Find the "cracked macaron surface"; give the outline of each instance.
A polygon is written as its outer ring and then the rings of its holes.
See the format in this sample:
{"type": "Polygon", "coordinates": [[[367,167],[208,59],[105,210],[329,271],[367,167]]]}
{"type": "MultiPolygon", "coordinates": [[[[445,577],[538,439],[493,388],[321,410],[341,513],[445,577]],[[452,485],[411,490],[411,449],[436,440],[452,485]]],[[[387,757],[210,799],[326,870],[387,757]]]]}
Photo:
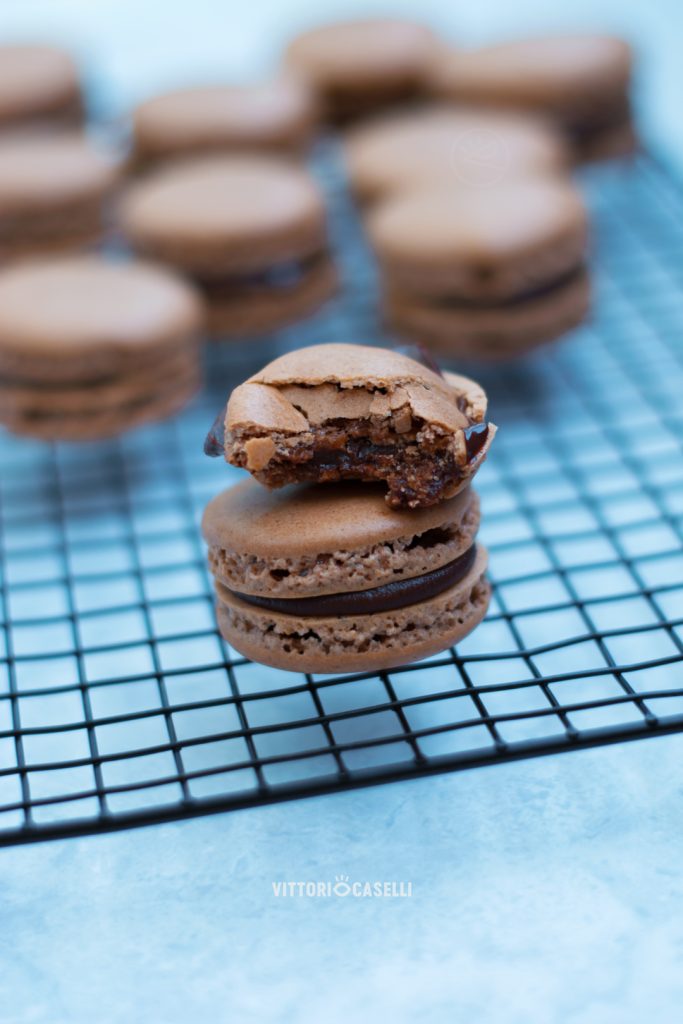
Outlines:
{"type": "Polygon", "coordinates": [[[387,486],[386,502],[396,508],[418,508],[436,504],[465,487],[483,461],[496,429],[486,421],[487,396],[474,381],[450,373],[443,377],[399,352],[359,345],[332,344],[296,351],[277,359],[232,392],[226,409],[224,452],[228,462],[247,469],[268,488],[295,482],[333,483],[342,480],[383,481],[387,486]]]}

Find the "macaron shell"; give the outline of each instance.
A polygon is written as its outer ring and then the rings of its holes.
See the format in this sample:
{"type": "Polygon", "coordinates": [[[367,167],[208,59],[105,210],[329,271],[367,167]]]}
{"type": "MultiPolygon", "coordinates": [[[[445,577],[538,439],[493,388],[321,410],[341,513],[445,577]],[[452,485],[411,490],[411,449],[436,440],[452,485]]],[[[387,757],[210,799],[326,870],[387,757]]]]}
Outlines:
{"type": "Polygon", "coordinates": [[[277,80],[249,85],[217,85],[183,89],[152,98],[138,106],[133,115],[134,150],[138,160],[151,160],[201,152],[272,150],[297,150],[302,148],[310,138],[316,120],[316,106],[311,90],[296,77],[283,75],[277,80]]]}
{"type": "Polygon", "coordinates": [[[434,106],[411,112],[377,118],[347,133],[344,143],[345,163],[353,191],[362,203],[371,203],[393,194],[417,188],[438,186],[486,188],[517,177],[563,171],[570,163],[569,149],[561,134],[550,125],[532,116],[434,106]]]}
{"type": "Polygon", "coordinates": [[[326,618],[298,617],[265,611],[242,601],[219,584],[217,588],[217,618],[221,634],[238,652],[251,659],[279,669],[320,674],[385,670],[413,662],[437,653],[461,641],[483,618],[489,605],[491,589],[484,576],[487,560],[485,549],[478,547],[475,563],[464,579],[435,598],[394,611],[357,616],[341,616],[326,618]]]}
{"type": "Polygon", "coordinates": [[[323,25],[305,32],[291,42],[286,51],[286,63],[307,77],[320,89],[333,89],[354,94],[368,88],[385,86],[389,83],[399,83],[420,78],[425,74],[435,46],[434,34],[426,27],[417,23],[396,19],[367,19],[323,25]]]}
{"type": "Polygon", "coordinates": [[[141,399],[97,412],[77,413],[49,413],[39,416],[19,412],[2,420],[13,433],[51,441],[95,441],[115,436],[148,423],[159,421],[177,413],[194,397],[201,384],[201,375],[198,367],[191,375],[186,375],[172,386],[157,393],[153,392],[141,399]]]}
{"type": "Polygon", "coordinates": [[[326,345],[319,345],[298,349],[282,356],[268,364],[265,368],[252,376],[249,380],[274,386],[301,383],[312,386],[328,383],[339,384],[342,388],[361,387],[383,388],[400,384],[417,383],[448,393],[448,389],[439,375],[407,356],[393,350],[353,344],[334,343],[326,345]]]}
{"type": "Polygon", "coordinates": [[[460,518],[413,538],[402,538],[381,542],[356,550],[337,549],[328,553],[261,558],[233,553],[217,546],[209,548],[208,556],[212,573],[218,581],[237,593],[276,599],[301,598],[317,598],[324,595],[358,592],[425,575],[454,562],[473,546],[480,519],[478,496],[470,490],[460,518]]]}
{"type": "Polygon", "coordinates": [[[85,383],[64,383],[50,384],[44,380],[33,384],[0,378],[0,420],[10,413],[27,414],[33,409],[60,415],[96,413],[106,409],[115,408],[147,400],[151,396],[170,390],[176,384],[181,388],[184,381],[196,378],[199,361],[199,353],[196,346],[187,344],[186,350],[160,362],[160,364],[120,373],[85,383]]]}
{"type": "Polygon", "coordinates": [[[391,198],[372,211],[368,219],[368,232],[385,276],[394,288],[402,288],[425,297],[505,298],[551,280],[578,266],[583,261],[587,246],[588,222],[585,206],[579,192],[568,182],[543,178],[502,184],[491,189],[442,189],[414,191],[391,198]]]}
{"type": "Polygon", "coordinates": [[[61,258],[16,265],[0,273],[0,368],[5,354],[17,364],[43,355],[49,360],[102,358],[103,352],[115,360],[119,353],[143,356],[147,348],[154,351],[165,344],[171,346],[199,332],[203,311],[196,293],[189,285],[162,269],[143,263],[110,262],[95,256],[61,258]]]}
{"type": "Polygon", "coordinates": [[[74,134],[0,138],[0,218],[43,209],[59,209],[62,205],[101,199],[111,191],[118,180],[120,169],[118,162],[82,135],[74,134]]]}
{"type": "Polygon", "coordinates": [[[640,146],[640,142],[637,130],[633,121],[630,117],[611,126],[603,128],[588,135],[576,142],[576,149],[580,159],[587,162],[614,159],[625,157],[635,154],[640,146]]]}
{"type": "Polygon", "coordinates": [[[72,206],[62,205],[59,209],[38,211],[34,214],[22,214],[6,218],[0,236],[0,262],[36,261],[47,258],[91,253],[96,254],[105,241],[107,229],[107,213],[101,200],[87,203],[77,203],[72,206]]]}
{"type": "Polygon", "coordinates": [[[75,119],[80,113],[80,88],[76,66],[69,54],[56,48],[45,46],[0,46],[0,125],[60,114],[66,110],[75,119]]]}
{"type": "Polygon", "coordinates": [[[310,263],[296,284],[286,287],[264,285],[253,289],[231,289],[223,296],[213,293],[206,296],[207,316],[207,330],[214,338],[244,338],[271,333],[304,319],[333,297],[338,288],[338,275],[332,260],[325,255],[310,263]]]}
{"type": "Polygon", "coordinates": [[[250,156],[216,156],[179,163],[153,174],[131,188],[123,204],[122,213],[124,228],[135,247],[143,253],[198,275],[217,278],[235,271],[261,270],[277,262],[306,257],[323,249],[326,243],[326,215],[321,191],[312,177],[303,167],[273,158],[250,156]]]}
{"type": "Polygon", "coordinates": [[[202,523],[202,532],[207,543],[236,553],[265,559],[292,558],[309,555],[333,554],[338,551],[364,551],[378,544],[417,536],[429,530],[460,521],[469,500],[467,494],[459,494],[440,504],[407,512],[388,507],[384,500],[384,487],[378,484],[340,483],[324,486],[296,485],[276,490],[265,489],[252,478],[247,478],[213,498],[206,508],[202,523]]]}
{"type": "Polygon", "coordinates": [[[470,51],[458,50],[444,51],[435,64],[432,79],[433,88],[438,95],[451,97],[462,103],[473,102],[488,103],[500,106],[523,106],[573,116],[580,110],[587,110],[627,91],[630,79],[632,58],[629,44],[615,37],[584,34],[564,34],[560,35],[513,40],[470,51]]]}
{"type": "Polygon", "coordinates": [[[297,357],[291,361],[285,356],[266,367],[264,371],[233,391],[228,402],[226,416],[226,438],[229,444],[239,441],[238,435],[267,432],[309,435],[312,423],[323,423],[327,419],[390,419],[394,411],[394,402],[409,409],[412,417],[452,435],[468,427],[467,413],[475,421],[483,420],[486,410],[486,396],[478,385],[466,378],[453,375],[448,382],[409,360],[412,367],[401,373],[401,364],[391,358],[397,354],[383,350],[365,349],[367,356],[358,351],[352,364],[344,364],[345,359],[355,357],[347,349],[366,347],[333,345],[309,349],[308,372],[299,369],[301,352],[291,354],[297,357]],[[306,416],[300,411],[299,404],[304,401],[311,404],[306,416]],[[335,352],[339,354],[339,362],[335,363],[335,352]]]}
{"type": "Polygon", "coordinates": [[[412,338],[445,355],[486,360],[504,359],[519,356],[538,346],[561,336],[585,321],[590,309],[591,291],[588,273],[582,271],[543,295],[506,306],[476,309],[445,304],[437,305],[401,293],[391,292],[384,296],[384,313],[387,323],[394,332],[405,337],[412,338]]]}

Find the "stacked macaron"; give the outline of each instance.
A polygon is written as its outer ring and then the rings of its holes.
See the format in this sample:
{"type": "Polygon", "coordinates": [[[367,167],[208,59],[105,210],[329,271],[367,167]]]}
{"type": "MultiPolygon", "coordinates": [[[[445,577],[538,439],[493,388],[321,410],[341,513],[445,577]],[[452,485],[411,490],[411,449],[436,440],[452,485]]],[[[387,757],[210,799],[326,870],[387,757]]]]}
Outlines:
{"type": "Polygon", "coordinates": [[[107,226],[109,207],[119,179],[120,165],[113,155],[80,133],[25,133],[17,136],[0,136],[0,259],[4,262],[13,258],[86,247],[100,241],[107,226]]]}
{"type": "Polygon", "coordinates": [[[285,64],[308,83],[317,96],[323,117],[330,123],[343,124],[396,104],[411,101],[425,93],[431,65],[437,53],[437,40],[431,30],[424,25],[403,19],[376,18],[336,23],[314,27],[294,38],[286,49],[285,64]]]}
{"type": "Polygon", "coordinates": [[[519,113],[468,109],[433,105],[376,118],[349,131],[344,138],[344,162],[351,189],[363,212],[373,205],[399,193],[418,189],[449,188],[455,191],[473,187],[489,189],[506,182],[537,176],[555,176],[565,174],[569,164],[568,148],[562,135],[543,120],[519,113]]]}
{"type": "Polygon", "coordinates": [[[139,105],[132,114],[133,155],[135,166],[145,168],[175,159],[219,153],[251,152],[293,155],[302,153],[311,141],[317,120],[317,107],[312,91],[303,81],[290,75],[282,75],[271,81],[241,85],[219,84],[182,89],[152,97],[139,105]]]}
{"type": "Polygon", "coordinates": [[[69,54],[55,47],[40,45],[2,45],[0,49],[0,131],[19,128],[59,130],[79,126],[83,117],[83,100],[77,67],[69,54]]]}
{"type": "Polygon", "coordinates": [[[378,259],[383,281],[383,304],[386,321],[398,334],[419,340],[442,353],[469,357],[501,359],[516,356],[539,344],[557,338],[580,323],[588,313],[590,291],[587,270],[587,214],[579,192],[566,180],[549,178],[519,179],[488,188],[439,186],[407,191],[390,198],[370,213],[367,229],[378,259]]]}
{"type": "Polygon", "coordinates": [[[49,440],[90,440],[109,436],[178,411],[192,396],[201,384],[198,341],[201,328],[201,305],[191,287],[162,269],[139,263],[113,263],[94,257],[63,257],[50,260],[21,263],[0,273],[0,421],[13,431],[49,440]]]}
{"type": "Polygon", "coordinates": [[[259,156],[239,155],[198,158],[159,170],[132,188],[123,205],[123,225],[132,244],[141,254],[162,261],[190,277],[202,291],[208,306],[208,328],[213,335],[240,337],[276,330],[313,312],[335,292],[336,276],[328,248],[326,214],[322,193],[307,169],[285,160],[259,156]]]}
{"type": "Polygon", "coordinates": [[[459,103],[531,112],[545,116],[565,132],[577,159],[598,159],[631,153],[637,145],[629,95],[632,67],[632,55],[628,43],[616,37],[588,34],[565,34],[512,40],[472,50],[443,48],[431,67],[431,85],[436,96],[459,103]]]}
{"type": "Polygon", "coordinates": [[[222,634],[239,653],[278,668],[319,673],[384,669],[427,657],[459,641],[485,616],[491,591],[485,579],[486,552],[475,540],[480,518],[478,499],[470,485],[492,442],[496,427],[486,421],[486,395],[476,383],[464,377],[437,372],[402,353],[356,345],[315,346],[279,358],[235,390],[207,442],[207,451],[249,471],[253,478],[218,495],[206,508],[202,527],[216,584],[218,622],[222,634]]]}

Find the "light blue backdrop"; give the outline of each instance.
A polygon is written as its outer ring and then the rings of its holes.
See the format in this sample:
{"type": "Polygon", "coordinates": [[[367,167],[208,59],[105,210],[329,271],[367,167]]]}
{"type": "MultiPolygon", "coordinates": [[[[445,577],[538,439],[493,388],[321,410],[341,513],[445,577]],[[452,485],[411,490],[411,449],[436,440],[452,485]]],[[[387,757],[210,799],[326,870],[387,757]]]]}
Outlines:
{"type": "MultiPolygon", "coordinates": [[[[633,1024],[680,1021],[683,1002],[683,735],[419,780],[119,834],[0,851],[0,1022],[29,1024],[182,1024],[186,1021],[335,1024],[339,1021],[495,1024],[633,1024]],[[412,898],[283,898],[272,895],[273,880],[332,880],[341,873],[357,880],[412,881],[412,898]]],[[[0,0],[0,39],[42,35],[79,48],[112,111],[166,84],[224,75],[248,77],[264,69],[286,35],[324,10],[309,0],[238,2],[229,0],[0,0]]],[[[626,33],[642,51],[641,101],[647,134],[683,158],[681,49],[683,33],[678,0],[576,0],[560,7],[546,2],[453,4],[396,0],[390,9],[430,17],[443,30],[469,41],[535,28],[596,26],[626,33]]],[[[323,8],[328,17],[377,10],[364,3],[334,0],[323,8]]]]}

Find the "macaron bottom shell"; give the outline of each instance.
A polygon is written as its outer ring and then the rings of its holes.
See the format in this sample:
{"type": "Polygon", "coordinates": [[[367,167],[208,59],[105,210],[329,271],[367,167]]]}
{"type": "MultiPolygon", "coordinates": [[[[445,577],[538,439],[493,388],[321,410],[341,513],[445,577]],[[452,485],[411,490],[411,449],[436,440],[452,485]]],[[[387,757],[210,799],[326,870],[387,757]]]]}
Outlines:
{"type": "Polygon", "coordinates": [[[325,255],[307,264],[297,281],[287,286],[263,284],[259,287],[237,289],[227,279],[224,293],[214,282],[212,287],[204,291],[208,333],[215,339],[228,338],[240,338],[270,333],[295,323],[314,313],[335,295],[338,285],[338,276],[332,260],[325,255]]]}
{"type": "Polygon", "coordinates": [[[384,298],[384,315],[388,326],[396,333],[414,339],[441,353],[479,359],[502,360],[518,356],[540,345],[554,340],[583,322],[590,309],[591,288],[588,272],[581,270],[556,287],[525,300],[505,304],[478,307],[458,302],[436,304],[404,293],[388,292],[384,298]]]}
{"type": "Polygon", "coordinates": [[[483,618],[489,605],[491,588],[484,576],[488,553],[478,545],[476,560],[466,576],[459,582],[431,599],[392,611],[352,616],[304,617],[269,611],[247,604],[222,585],[217,585],[217,618],[221,634],[235,650],[252,660],[283,670],[321,674],[386,670],[414,662],[444,650],[462,640],[483,618]]]}
{"type": "Polygon", "coordinates": [[[163,389],[96,411],[60,411],[47,408],[41,411],[37,409],[5,411],[0,417],[0,421],[13,433],[48,441],[94,441],[112,437],[145,424],[155,422],[176,414],[188,404],[201,387],[201,374],[197,368],[171,385],[166,385],[163,389]]]}

